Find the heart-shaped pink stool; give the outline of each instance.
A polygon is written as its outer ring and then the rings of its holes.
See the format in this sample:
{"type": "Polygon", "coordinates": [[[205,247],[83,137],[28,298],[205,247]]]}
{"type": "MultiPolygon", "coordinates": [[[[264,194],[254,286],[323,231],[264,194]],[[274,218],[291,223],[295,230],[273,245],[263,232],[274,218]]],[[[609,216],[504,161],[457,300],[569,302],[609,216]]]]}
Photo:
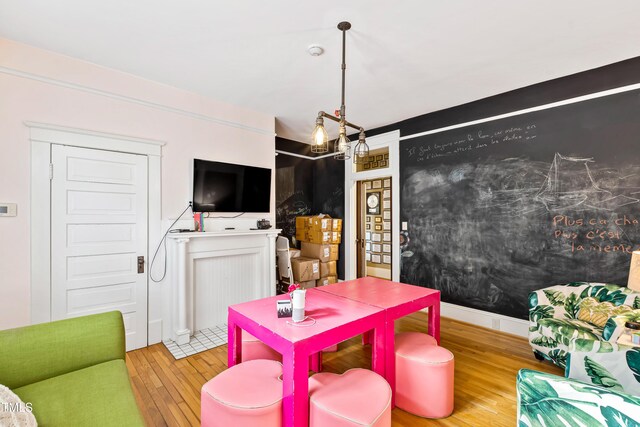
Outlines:
{"type": "Polygon", "coordinates": [[[358,426],[377,427],[391,427],[391,388],[384,378],[372,371],[364,369],[351,369],[341,375],[330,373],[321,373],[313,375],[309,380],[310,412],[310,427],[354,427],[358,426]]]}

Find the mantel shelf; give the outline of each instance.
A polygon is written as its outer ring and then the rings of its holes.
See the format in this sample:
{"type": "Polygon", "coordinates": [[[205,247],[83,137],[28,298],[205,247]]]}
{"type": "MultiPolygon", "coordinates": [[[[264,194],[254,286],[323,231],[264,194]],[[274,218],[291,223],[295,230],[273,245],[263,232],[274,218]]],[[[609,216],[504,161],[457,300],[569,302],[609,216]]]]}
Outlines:
{"type": "Polygon", "coordinates": [[[220,230],[200,232],[180,232],[170,233],[166,236],[173,239],[190,238],[222,237],[226,237],[248,235],[253,235],[272,234],[276,235],[280,233],[282,229],[260,229],[254,230],[248,229],[220,230]]]}

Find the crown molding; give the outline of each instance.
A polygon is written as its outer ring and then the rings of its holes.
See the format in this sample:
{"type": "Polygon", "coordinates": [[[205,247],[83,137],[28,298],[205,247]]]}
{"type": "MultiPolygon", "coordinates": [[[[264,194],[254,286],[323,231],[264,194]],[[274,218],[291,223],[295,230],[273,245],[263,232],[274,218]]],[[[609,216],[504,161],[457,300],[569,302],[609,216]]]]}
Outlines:
{"type": "Polygon", "coordinates": [[[289,152],[282,150],[275,150],[276,153],[305,159],[314,161],[329,157],[331,157],[335,155],[335,153],[331,153],[318,156],[313,156],[315,157],[295,153],[289,152]]]}
{"type": "Polygon", "coordinates": [[[0,73],[53,85],[92,94],[130,103],[135,104],[162,111],[180,115],[195,119],[214,123],[244,130],[264,135],[275,136],[275,131],[245,125],[241,123],[177,108],[162,104],[148,101],[141,99],[127,96],[87,86],[56,79],[3,66],[0,66],[0,73]]]}
{"type": "Polygon", "coordinates": [[[501,119],[557,107],[585,101],[593,99],[633,90],[640,89],[640,83],[629,85],[570,98],[563,100],[540,105],[511,112],[492,116],[438,128],[402,136],[398,139],[401,141],[451,130],[484,123],[501,119]]]}

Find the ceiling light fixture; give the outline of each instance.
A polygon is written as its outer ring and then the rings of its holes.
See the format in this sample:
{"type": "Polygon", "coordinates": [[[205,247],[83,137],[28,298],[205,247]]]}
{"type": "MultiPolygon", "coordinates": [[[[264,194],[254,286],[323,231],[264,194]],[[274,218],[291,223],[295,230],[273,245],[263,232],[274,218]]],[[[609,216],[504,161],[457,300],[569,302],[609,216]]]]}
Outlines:
{"type": "Polygon", "coordinates": [[[339,127],[339,135],[334,144],[334,158],[341,160],[348,160],[351,156],[351,144],[346,134],[346,126],[359,130],[359,137],[353,153],[353,159],[354,163],[364,163],[368,160],[369,152],[369,148],[366,142],[364,128],[347,121],[345,117],[345,77],[346,65],[345,61],[346,41],[346,32],[352,27],[349,22],[344,21],[339,23],[337,27],[342,33],[342,60],[341,69],[342,75],[341,98],[341,104],[340,109],[335,111],[335,117],[322,111],[319,112],[316,119],[316,126],[312,135],[313,144],[310,150],[315,153],[324,153],[328,152],[328,135],[324,125],[324,118],[332,120],[338,123],[339,127]]]}

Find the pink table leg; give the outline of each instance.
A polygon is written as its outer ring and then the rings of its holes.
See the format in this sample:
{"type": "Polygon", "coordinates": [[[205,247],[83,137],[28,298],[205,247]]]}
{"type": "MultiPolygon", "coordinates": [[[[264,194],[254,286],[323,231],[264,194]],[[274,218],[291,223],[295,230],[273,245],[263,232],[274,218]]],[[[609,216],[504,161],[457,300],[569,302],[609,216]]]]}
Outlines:
{"type": "Polygon", "coordinates": [[[241,362],[242,358],[242,343],[241,339],[242,335],[241,328],[235,325],[235,323],[229,315],[228,324],[228,368],[232,367],[241,362]]]}
{"type": "Polygon", "coordinates": [[[432,336],[436,339],[437,343],[440,344],[440,301],[438,300],[437,302],[428,308],[428,334],[432,336]]]}
{"type": "Polygon", "coordinates": [[[371,337],[374,332],[372,331],[368,331],[362,334],[362,346],[367,345],[371,343],[371,337]]]}
{"type": "Polygon", "coordinates": [[[308,404],[308,384],[309,354],[298,350],[294,348],[293,351],[283,353],[283,425],[287,427],[306,427],[308,424],[309,409],[308,404]]]}
{"type": "Polygon", "coordinates": [[[311,370],[319,374],[322,370],[322,352],[317,352],[319,353],[312,354],[309,358],[310,362],[311,370]]]}
{"type": "Polygon", "coordinates": [[[396,390],[395,383],[395,336],[394,319],[388,319],[384,326],[383,343],[384,363],[385,365],[384,376],[391,388],[392,392],[392,399],[391,404],[392,410],[395,406],[395,394],[396,390]]]}

